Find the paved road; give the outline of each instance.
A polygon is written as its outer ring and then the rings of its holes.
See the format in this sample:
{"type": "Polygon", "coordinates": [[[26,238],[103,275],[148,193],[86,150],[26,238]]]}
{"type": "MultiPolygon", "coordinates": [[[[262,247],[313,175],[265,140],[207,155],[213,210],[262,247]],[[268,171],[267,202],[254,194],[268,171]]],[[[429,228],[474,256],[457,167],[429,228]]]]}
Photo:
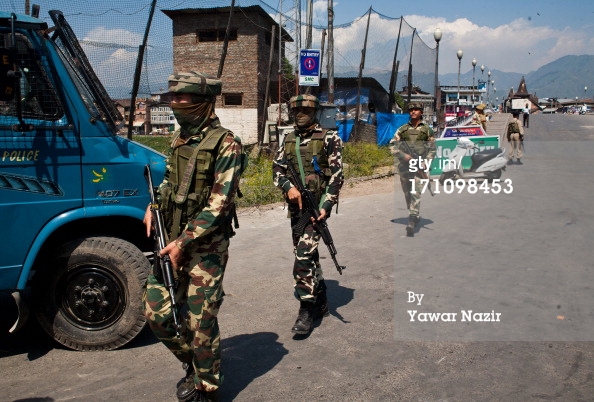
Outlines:
{"type": "Polygon", "coordinates": [[[503,138],[506,132],[508,120],[509,122],[512,118],[512,115],[508,113],[494,113],[491,117],[487,124],[487,135],[498,135],[503,138]]]}
{"type": "MultiPolygon", "coordinates": [[[[405,236],[406,212],[402,195],[396,182],[380,182],[394,187],[395,191],[344,199],[330,222],[341,263],[349,267],[339,276],[328,258],[323,258],[332,312],[304,339],[295,339],[290,332],[299,305],[292,295],[290,234],[283,207],[243,212],[238,236],[233,240],[225,286],[227,295],[220,314],[225,382],[221,399],[225,401],[524,401],[531,400],[590,401],[594,392],[593,252],[590,232],[593,225],[591,164],[594,147],[594,116],[534,115],[526,134],[526,153],[523,166],[510,166],[501,178],[512,180],[512,194],[470,193],[467,186],[462,193],[424,195],[421,225],[413,239],[405,236]],[[499,322],[462,321],[462,310],[498,314],[499,322]],[[441,313],[456,313],[457,321],[420,322],[420,313],[441,313]],[[409,303],[409,292],[423,296],[420,302],[409,303]],[[409,312],[416,310],[414,322],[409,312]]],[[[174,401],[175,384],[183,370],[147,330],[122,350],[100,353],[67,351],[53,344],[32,324],[17,336],[3,337],[0,349],[0,400],[45,401],[174,401]]]]}

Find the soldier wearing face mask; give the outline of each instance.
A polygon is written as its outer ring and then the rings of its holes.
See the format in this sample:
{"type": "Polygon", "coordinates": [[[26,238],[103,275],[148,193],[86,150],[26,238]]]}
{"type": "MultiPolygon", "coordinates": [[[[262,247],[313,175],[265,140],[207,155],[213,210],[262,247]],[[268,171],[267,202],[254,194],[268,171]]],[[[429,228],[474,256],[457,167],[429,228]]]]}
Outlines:
{"type": "Polygon", "coordinates": [[[289,105],[294,121],[294,131],[288,133],[273,162],[273,183],[282,190],[288,203],[289,215],[291,223],[295,259],[293,267],[294,293],[300,304],[297,318],[291,330],[294,334],[303,335],[310,333],[313,321],[329,314],[327,292],[319,259],[318,248],[320,236],[315,230],[314,223],[310,222],[304,228],[298,224],[301,216],[302,204],[301,196],[287,171],[289,160],[299,173],[304,184],[314,195],[319,207],[320,219],[328,218],[333,207],[338,201],[339,193],[343,180],[341,151],[343,144],[336,131],[321,128],[317,120],[317,113],[320,106],[317,97],[310,95],[300,95],[290,98],[289,105]]]}
{"type": "MultiPolygon", "coordinates": [[[[222,126],[215,112],[216,96],[221,94],[222,81],[199,72],[191,71],[174,74],[169,77],[169,91],[172,98],[171,107],[180,128],[173,137],[164,180],[158,187],[159,206],[170,243],[160,251],[161,255],[168,254],[177,275],[177,294],[182,322],[181,336],[177,338],[173,322],[172,303],[159,271],[148,274],[144,299],[146,319],[155,335],[183,365],[186,375],[178,384],[176,395],[179,401],[204,401],[217,400],[219,388],[222,383],[220,336],[217,316],[224,298],[223,279],[229,255],[230,238],[235,234],[232,224],[235,216],[235,200],[241,175],[247,166],[247,157],[243,151],[240,138],[222,126]]],[[[146,232],[148,237],[153,229],[151,210],[149,205],[145,217],[146,232]]]]}

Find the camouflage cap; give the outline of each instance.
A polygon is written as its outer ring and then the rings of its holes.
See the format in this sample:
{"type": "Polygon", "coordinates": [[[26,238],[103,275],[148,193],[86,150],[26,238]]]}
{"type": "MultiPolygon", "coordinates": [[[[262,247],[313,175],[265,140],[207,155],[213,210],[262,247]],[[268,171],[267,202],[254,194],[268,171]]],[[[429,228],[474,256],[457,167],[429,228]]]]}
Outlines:
{"type": "Polygon", "coordinates": [[[420,109],[421,111],[423,110],[423,106],[422,103],[418,102],[410,102],[408,105],[408,109],[409,111],[415,109],[420,109]]]}
{"type": "Polygon", "coordinates": [[[317,109],[319,108],[319,101],[317,97],[309,94],[300,95],[294,96],[289,100],[289,105],[291,109],[299,107],[311,107],[317,109]]]}
{"type": "Polygon", "coordinates": [[[169,92],[176,93],[184,93],[200,95],[215,96],[221,94],[222,86],[222,81],[216,78],[217,77],[208,76],[202,73],[194,71],[187,72],[182,72],[170,75],[168,79],[169,83],[169,92]]]}

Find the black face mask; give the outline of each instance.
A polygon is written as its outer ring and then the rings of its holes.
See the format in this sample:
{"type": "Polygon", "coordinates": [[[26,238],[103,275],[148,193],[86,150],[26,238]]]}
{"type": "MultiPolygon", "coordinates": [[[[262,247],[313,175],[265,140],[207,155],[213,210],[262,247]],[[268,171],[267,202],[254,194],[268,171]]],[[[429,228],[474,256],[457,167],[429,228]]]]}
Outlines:
{"type": "Polygon", "coordinates": [[[171,102],[171,107],[174,115],[182,130],[192,135],[198,135],[211,119],[214,109],[214,105],[212,102],[196,103],[183,103],[171,102]]]}

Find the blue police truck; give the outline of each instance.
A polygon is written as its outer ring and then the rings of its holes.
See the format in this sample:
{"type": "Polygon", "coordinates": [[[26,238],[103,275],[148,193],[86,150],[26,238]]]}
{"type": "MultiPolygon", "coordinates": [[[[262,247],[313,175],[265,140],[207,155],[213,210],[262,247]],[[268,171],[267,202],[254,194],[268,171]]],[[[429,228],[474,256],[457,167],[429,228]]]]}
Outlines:
{"type": "Polygon", "coordinates": [[[142,305],[142,292],[145,279],[151,267],[152,239],[147,239],[142,221],[149,199],[148,187],[144,177],[144,166],[150,164],[156,183],[162,178],[165,167],[163,154],[116,134],[123,126],[123,118],[95,74],[72,30],[60,11],[49,11],[53,26],[31,15],[0,12],[0,255],[0,291],[11,293],[18,307],[18,317],[10,331],[18,330],[26,320],[29,311],[33,312],[44,330],[60,344],[75,350],[110,350],[123,346],[137,335],[145,324],[142,305]]]}

